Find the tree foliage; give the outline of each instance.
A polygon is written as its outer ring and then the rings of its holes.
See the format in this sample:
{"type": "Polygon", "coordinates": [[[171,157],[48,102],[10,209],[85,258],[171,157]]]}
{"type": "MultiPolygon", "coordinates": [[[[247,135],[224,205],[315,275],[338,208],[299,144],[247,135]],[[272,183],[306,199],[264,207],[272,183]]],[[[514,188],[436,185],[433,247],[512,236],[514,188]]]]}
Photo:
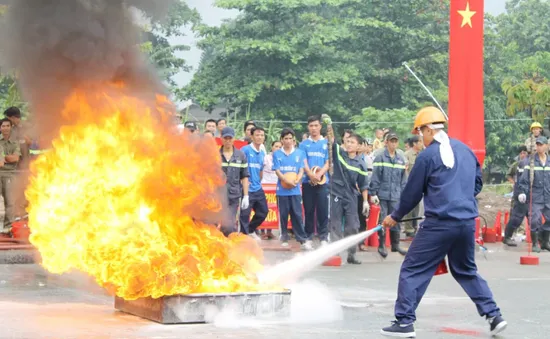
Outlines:
{"type": "Polygon", "coordinates": [[[446,101],[446,73],[448,38],[448,1],[427,1],[335,0],[330,1],[316,0],[301,1],[293,0],[218,0],[218,7],[241,10],[241,15],[219,27],[203,27],[200,31],[203,39],[199,46],[209,51],[209,57],[202,62],[186,93],[205,108],[223,102],[236,110],[250,105],[259,118],[278,118],[282,120],[303,120],[312,113],[327,113],[337,120],[346,119],[367,107],[394,108],[415,108],[428,97],[416,82],[410,80],[402,63],[408,61],[436,91],[442,101],[446,101]]]}

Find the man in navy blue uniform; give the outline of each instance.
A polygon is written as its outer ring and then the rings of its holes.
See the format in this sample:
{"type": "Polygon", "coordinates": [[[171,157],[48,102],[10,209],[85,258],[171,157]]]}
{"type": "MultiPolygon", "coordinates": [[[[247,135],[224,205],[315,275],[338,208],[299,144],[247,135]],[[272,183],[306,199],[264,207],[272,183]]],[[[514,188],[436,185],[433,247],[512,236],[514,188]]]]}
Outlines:
{"type": "Polygon", "coordinates": [[[318,115],[308,117],[308,122],[309,138],[300,143],[299,147],[306,155],[305,167],[304,168],[305,174],[302,185],[302,191],[305,216],[305,231],[307,238],[307,242],[311,244],[314,233],[315,215],[317,218],[317,232],[322,245],[326,245],[328,238],[329,207],[328,200],[328,176],[327,172],[329,168],[328,159],[328,142],[321,134],[321,117],[318,115]],[[327,181],[321,184],[321,179],[325,175],[327,175],[327,181]],[[316,172],[311,170],[317,166],[316,172]]]}
{"type": "MultiPolygon", "coordinates": [[[[364,217],[368,217],[370,209],[368,201],[368,187],[369,183],[367,166],[358,153],[358,149],[362,143],[362,138],[353,132],[346,139],[346,150],[344,151],[337,143],[333,142],[334,136],[331,123],[327,123],[328,133],[328,138],[332,141],[333,171],[330,193],[330,220],[329,224],[331,241],[337,241],[345,237],[356,234],[360,226],[359,216],[357,212],[358,198],[360,194],[363,198],[362,213],[364,217]]],[[[357,244],[355,244],[348,249],[347,263],[357,265],[362,263],[356,257],[357,244]]]]}
{"type": "MultiPolygon", "coordinates": [[[[407,180],[406,171],[406,162],[404,157],[397,152],[399,141],[397,134],[391,132],[386,135],[386,148],[376,156],[373,162],[373,170],[369,190],[371,197],[371,203],[380,205],[380,218],[381,220],[392,213],[396,207],[407,180]]],[[[406,251],[400,248],[400,225],[398,223],[390,229],[391,251],[405,255],[406,251]]],[[[385,230],[378,231],[379,241],[378,253],[384,258],[388,255],[385,249],[385,230]]]]}
{"type": "Polygon", "coordinates": [[[247,209],[241,209],[240,222],[241,232],[248,234],[258,241],[262,239],[255,233],[256,229],[261,225],[266,218],[268,213],[268,206],[265,193],[262,187],[261,182],[263,175],[263,171],[265,152],[262,148],[265,138],[265,130],[260,127],[254,127],[251,132],[252,143],[240,149],[246,156],[248,164],[249,180],[249,196],[243,197],[243,200],[248,199],[249,205],[247,209]],[[255,210],[252,220],[250,220],[251,209],[255,210]]]}
{"type": "Polygon", "coordinates": [[[496,335],[505,329],[507,325],[495,301],[486,281],[478,274],[475,259],[475,219],[478,215],[477,203],[475,198],[483,186],[480,166],[473,152],[462,142],[449,138],[443,130],[446,119],[440,110],[434,107],[426,107],[419,111],[415,119],[413,133],[423,135],[423,141],[427,149],[418,156],[396,210],[382,222],[384,227],[392,227],[417,205],[424,195],[425,213],[425,221],[420,225],[419,230],[410,247],[400,270],[397,298],[395,306],[395,320],[392,325],[381,330],[382,335],[405,338],[415,338],[414,323],[416,319],[415,311],[440,263],[447,255],[451,274],[475,304],[480,316],[485,316],[490,326],[491,335],[496,335]]]}
{"type": "Polygon", "coordinates": [[[517,247],[517,243],[512,238],[515,231],[522,223],[526,216],[528,217],[529,210],[527,204],[518,202],[519,190],[519,182],[525,167],[529,163],[529,159],[527,149],[523,144],[519,151],[518,161],[514,162],[510,168],[508,174],[508,179],[514,183],[513,191],[513,195],[510,218],[505,228],[505,236],[502,243],[512,247],[517,247]]]}
{"type": "Polygon", "coordinates": [[[548,150],[548,142],[547,138],[543,136],[539,136],[536,140],[536,154],[534,154],[533,169],[530,164],[524,165],[524,171],[520,179],[518,200],[522,205],[528,201],[527,196],[531,195],[531,236],[533,247],[533,251],[539,253],[541,249],[550,251],[550,159],[547,154],[548,150]],[[531,171],[533,171],[534,179],[531,186],[531,171]],[[545,219],[545,224],[542,223],[542,215],[545,219]]]}
{"type": "Polygon", "coordinates": [[[232,127],[225,127],[221,133],[223,144],[220,148],[220,155],[222,163],[222,169],[226,177],[227,197],[228,201],[229,219],[223,222],[221,228],[226,237],[231,233],[237,231],[237,212],[240,204],[241,209],[247,209],[249,204],[248,191],[249,186],[248,177],[249,177],[247,160],[245,154],[234,146],[234,141],[235,133],[232,127]]]}

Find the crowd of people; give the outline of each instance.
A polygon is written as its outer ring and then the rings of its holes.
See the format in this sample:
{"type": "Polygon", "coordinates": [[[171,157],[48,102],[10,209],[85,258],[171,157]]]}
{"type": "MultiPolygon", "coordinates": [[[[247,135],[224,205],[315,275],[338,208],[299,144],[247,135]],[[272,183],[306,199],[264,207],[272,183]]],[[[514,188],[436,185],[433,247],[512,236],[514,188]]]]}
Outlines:
{"type": "MultiPolygon", "coordinates": [[[[366,215],[371,204],[379,205],[381,210],[379,221],[395,210],[417,156],[424,148],[422,137],[413,134],[402,144],[397,134],[388,129],[377,129],[373,138],[360,136],[352,130],[346,129],[341,132],[339,140],[335,138],[332,125],[327,126],[323,135],[323,120],[321,116],[310,116],[307,123],[307,132],[298,137],[291,128],[284,128],[279,139],[265,146],[266,131],[253,120],[246,121],[243,128],[243,136],[237,140],[235,132],[224,119],[205,121],[203,133],[224,140],[220,152],[223,167],[227,177],[229,208],[232,214],[238,216],[234,225],[223,225],[226,232],[240,231],[258,240],[271,240],[276,238],[271,229],[259,229],[268,214],[268,209],[263,184],[276,184],[279,227],[279,236],[282,246],[289,246],[290,234],[294,235],[303,250],[311,250],[314,246],[314,238],[318,238],[320,247],[340,238],[366,229],[366,215]],[[292,224],[292,230],[287,229],[289,217],[292,224]]],[[[550,250],[550,197],[550,173],[547,169],[548,140],[540,123],[536,122],[531,125],[531,134],[520,148],[519,153],[509,170],[508,177],[514,188],[510,218],[505,230],[504,243],[509,246],[518,246],[512,237],[525,218],[532,212],[533,222],[531,233],[535,251],[550,250]],[[535,176],[531,181],[531,165],[535,176]]],[[[406,251],[399,246],[401,237],[413,238],[418,228],[417,218],[423,214],[423,203],[419,203],[405,218],[412,221],[403,222],[404,232],[402,236],[400,224],[390,229],[391,250],[405,255],[406,251]]],[[[183,127],[192,133],[201,133],[197,122],[186,122],[183,127]]],[[[383,241],[379,241],[379,253],[384,257],[388,256],[383,241]]],[[[360,263],[350,248],[349,263],[360,263]]],[[[385,238],[385,231],[379,231],[380,240],[385,238]]],[[[361,243],[357,249],[366,250],[361,243]]]]}
{"type": "MultiPolygon", "coordinates": [[[[220,227],[227,234],[237,231],[247,234],[258,241],[275,239],[272,230],[259,230],[268,213],[268,205],[262,184],[275,184],[279,225],[279,239],[283,247],[289,246],[290,234],[288,226],[289,218],[292,224],[291,232],[303,250],[313,250],[316,237],[320,246],[365,229],[371,203],[379,205],[381,210],[380,220],[394,211],[408,176],[418,154],[424,147],[419,135],[412,135],[404,144],[404,150],[400,149],[400,140],[397,134],[388,129],[378,129],[372,139],[363,137],[348,129],[342,131],[340,140],[335,139],[332,124],[317,114],[308,118],[307,131],[300,139],[292,128],[283,128],[279,140],[265,146],[266,130],[253,121],[246,121],[243,127],[243,137],[237,140],[235,129],[228,127],[225,119],[205,121],[203,133],[221,139],[220,155],[227,186],[227,207],[236,222],[231,218],[229,224],[220,227]],[[323,125],[328,122],[326,133],[322,135],[323,125]]],[[[407,251],[400,247],[401,231],[400,224],[390,229],[391,251],[405,255],[407,251]]],[[[405,236],[414,237],[417,229],[417,221],[412,221],[405,224],[405,236]]],[[[378,251],[384,257],[388,256],[385,246],[385,230],[378,233],[380,239],[378,251]]],[[[201,133],[196,122],[186,122],[183,126],[189,133],[201,133]]],[[[357,247],[349,249],[347,261],[352,264],[361,264],[355,255],[357,247]]],[[[421,212],[421,203],[411,212],[410,217],[417,217],[421,212]]],[[[360,244],[358,250],[366,250],[360,244]]]]}

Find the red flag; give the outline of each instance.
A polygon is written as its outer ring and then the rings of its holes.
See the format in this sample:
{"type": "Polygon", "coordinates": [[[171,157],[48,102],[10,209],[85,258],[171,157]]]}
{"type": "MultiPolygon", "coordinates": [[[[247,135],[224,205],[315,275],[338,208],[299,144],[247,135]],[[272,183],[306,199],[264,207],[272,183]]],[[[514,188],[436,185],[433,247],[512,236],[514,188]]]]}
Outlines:
{"type": "Polygon", "coordinates": [[[449,77],[449,135],[466,143],[475,153],[479,162],[483,164],[485,153],[484,111],[483,90],[483,50],[484,0],[451,0],[450,28],[449,77]]]}

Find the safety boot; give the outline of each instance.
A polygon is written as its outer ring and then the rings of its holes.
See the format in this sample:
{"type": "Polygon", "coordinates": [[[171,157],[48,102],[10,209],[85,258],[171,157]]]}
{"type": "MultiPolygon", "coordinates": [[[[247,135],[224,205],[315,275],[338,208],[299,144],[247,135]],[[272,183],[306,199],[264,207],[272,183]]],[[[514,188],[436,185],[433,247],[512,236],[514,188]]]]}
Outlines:
{"type": "Polygon", "coordinates": [[[541,249],[544,250],[550,251],[550,232],[548,231],[542,231],[540,245],[541,243],[541,249]]]}
{"type": "Polygon", "coordinates": [[[355,255],[355,253],[348,253],[347,262],[349,264],[361,265],[359,264],[363,263],[357,259],[355,255]]]}
{"type": "Polygon", "coordinates": [[[531,231],[532,249],[532,251],[536,253],[540,253],[541,251],[541,249],[539,245],[539,241],[538,232],[534,231],[531,231]]]}
{"type": "Polygon", "coordinates": [[[514,231],[510,226],[506,226],[505,233],[505,237],[503,241],[504,244],[510,247],[517,247],[517,244],[512,238],[514,231]]]}
{"type": "Polygon", "coordinates": [[[391,247],[391,251],[393,252],[397,252],[402,255],[405,256],[407,253],[407,251],[403,249],[401,249],[399,244],[400,242],[400,233],[398,232],[390,232],[391,247]]]}
{"type": "Polygon", "coordinates": [[[378,237],[379,241],[378,252],[382,258],[386,258],[388,255],[388,254],[385,248],[385,230],[383,229],[379,231],[378,232],[378,237]]]}

